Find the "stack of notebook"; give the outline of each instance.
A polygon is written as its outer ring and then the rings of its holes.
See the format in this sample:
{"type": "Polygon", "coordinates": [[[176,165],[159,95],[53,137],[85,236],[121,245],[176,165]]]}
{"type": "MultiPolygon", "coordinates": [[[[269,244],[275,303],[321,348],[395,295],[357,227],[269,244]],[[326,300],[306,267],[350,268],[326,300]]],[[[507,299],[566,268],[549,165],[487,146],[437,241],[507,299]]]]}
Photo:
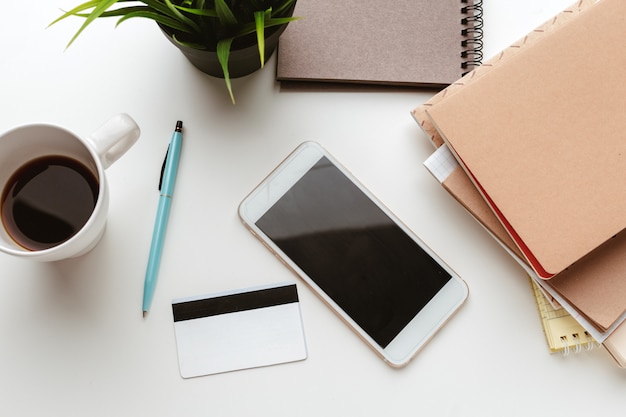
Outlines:
{"type": "Polygon", "coordinates": [[[581,0],[453,84],[413,111],[413,115],[438,149],[429,164],[436,167],[447,165],[447,172],[437,174],[443,186],[516,258],[538,285],[572,315],[623,366],[626,347],[626,325],[621,326],[626,310],[626,222],[626,140],[623,136],[623,110],[626,106],[626,50],[623,46],[626,35],[626,3],[622,0],[581,0]]]}

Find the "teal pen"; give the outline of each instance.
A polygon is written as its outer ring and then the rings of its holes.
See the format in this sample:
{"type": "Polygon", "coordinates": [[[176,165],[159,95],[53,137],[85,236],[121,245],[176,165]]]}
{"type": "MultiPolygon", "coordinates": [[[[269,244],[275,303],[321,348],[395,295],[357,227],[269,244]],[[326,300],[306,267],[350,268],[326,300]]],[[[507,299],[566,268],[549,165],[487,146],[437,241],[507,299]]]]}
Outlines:
{"type": "Polygon", "coordinates": [[[157,280],[163,247],[165,234],[169,216],[172,200],[182,144],[182,121],[177,121],[175,130],[171,139],[166,156],[160,184],[160,195],[148,262],[145,278],[142,309],[144,318],[150,308],[157,280]]]}

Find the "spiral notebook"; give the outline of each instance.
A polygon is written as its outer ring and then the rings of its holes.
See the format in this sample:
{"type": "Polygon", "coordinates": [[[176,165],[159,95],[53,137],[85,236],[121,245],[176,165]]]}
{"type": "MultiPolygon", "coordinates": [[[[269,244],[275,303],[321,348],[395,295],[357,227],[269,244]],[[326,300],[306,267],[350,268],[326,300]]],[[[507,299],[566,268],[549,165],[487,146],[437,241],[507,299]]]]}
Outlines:
{"type": "Polygon", "coordinates": [[[532,287],[533,294],[548,346],[550,352],[553,353],[559,352],[566,356],[572,353],[577,353],[590,350],[599,345],[594,338],[562,307],[553,306],[548,300],[545,294],[537,284],[529,277],[529,281],[532,287]]]}
{"type": "Polygon", "coordinates": [[[482,0],[297,0],[294,15],[302,18],[290,24],[281,37],[278,48],[277,79],[281,81],[307,81],[416,86],[439,88],[448,85],[479,64],[482,59],[482,0]]]}

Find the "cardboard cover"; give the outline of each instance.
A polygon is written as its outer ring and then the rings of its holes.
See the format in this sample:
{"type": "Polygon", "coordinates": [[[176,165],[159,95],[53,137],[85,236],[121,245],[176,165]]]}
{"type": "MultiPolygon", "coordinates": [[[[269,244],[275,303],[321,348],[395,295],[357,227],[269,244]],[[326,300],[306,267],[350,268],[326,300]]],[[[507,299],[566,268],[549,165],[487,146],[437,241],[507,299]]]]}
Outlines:
{"type": "Polygon", "coordinates": [[[298,0],[293,14],[302,18],[290,24],[280,38],[278,50],[277,80],[314,81],[425,86],[443,87],[460,78],[468,69],[462,68],[462,63],[480,58],[480,55],[461,56],[462,51],[473,46],[462,47],[462,41],[470,36],[480,36],[480,31],[463,35],[462,30],[482,25],[482,13],[474,12],[465,15],[460,12],[463,7],[473,7],[474,1],[450,0],[429,1],[425,0],[298,0]],[[477,20],[462,24],[462,18],[475,15],[477,20]]]}
{"type": "Polygon", "coordinates": [[[444,188],[464,206],[466,210],[473,214],[481,224],[520,258],[523,258],[523,255],[489,208],[484,202],[480,194],[460,167],[454,170],[442,184],[444,188]]]}
{"type": "Polygon", "coordinates": [[[617,363],[619,367],[626,368],[626,323],[623,323],[606,339],[603,345],[617,363]]]}
{"type": "Polygon", "coordinates": [[[624,229],[626,225],[626,188],[622,184],[626,174],[626,142],[622,136],[622,113],[626,105],[626,85],[622,69],[626,67],[626,50],[620,46],[626,37],[626,1],[603,0],[506,60],[499,63],[498,67],[427,110],[438,131],[454,152],[538,274],[545,279],[560,273],[624,229]]]}

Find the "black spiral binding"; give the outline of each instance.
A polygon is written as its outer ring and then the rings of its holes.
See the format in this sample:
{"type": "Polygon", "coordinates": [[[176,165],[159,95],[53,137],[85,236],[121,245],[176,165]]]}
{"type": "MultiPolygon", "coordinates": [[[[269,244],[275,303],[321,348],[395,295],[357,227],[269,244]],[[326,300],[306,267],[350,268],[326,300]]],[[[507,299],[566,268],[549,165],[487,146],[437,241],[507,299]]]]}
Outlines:
{"type": "Polygon", "coordinates": [[[461,66],[464,70],[463,75],[467,74],[475,67],[482,63],[483,55],[482,51],[483,47],[483,0],[460,0],[465,4],[471,3],[461,8],[461,13],[465,16],[460,20],[463,27],[461,33],[464,38],[461,43],[462,50],[461,55],[464,60],[461,66]]]}

